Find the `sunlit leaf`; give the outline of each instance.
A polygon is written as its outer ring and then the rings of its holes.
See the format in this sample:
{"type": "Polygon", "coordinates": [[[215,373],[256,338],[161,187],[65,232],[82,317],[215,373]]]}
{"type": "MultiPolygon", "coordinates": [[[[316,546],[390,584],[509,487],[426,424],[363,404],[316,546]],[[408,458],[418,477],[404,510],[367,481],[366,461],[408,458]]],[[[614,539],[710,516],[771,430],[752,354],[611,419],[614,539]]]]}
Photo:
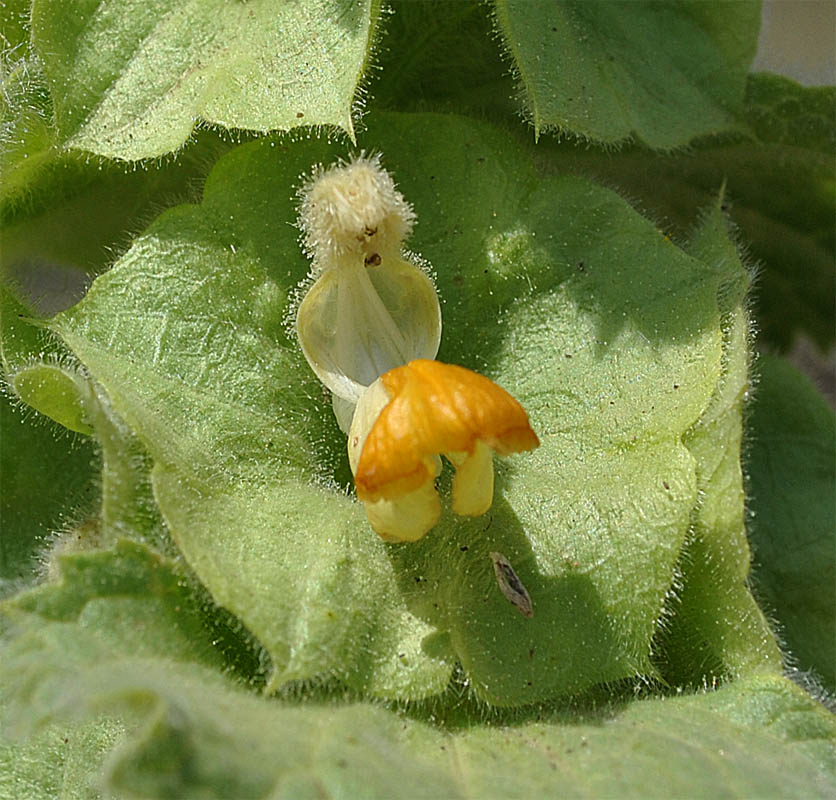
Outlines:
{"type": "MultiPolygon", "coordinates": [[[[730,218],[739,226],[739,237],[749,261],[758,265],[758,278],[754,298],[760,336],[778,348],[789,348],[800,331],[812,338],[826,352],[836,337],[836,282],[832,273],[836,250],[836,183],[833,176],[832,156],[836,142],[836,121],[833,114],[836,92],[833,87],[808,88],[776,75],[758,74],[748,78],[745,117],[760,139],[735,141],[703,140],[687,153],[673,156],[655,156],[638,147],[607,155],[590,149],[561,147],[555,162],[561,169],[580,173],[619,187],[663,224],[673,237],[688,238],[698,210],[712,203],[723,184],[730,218]]],[[[539,147],[552,146],[541,139],[539,147]]]]}
{"type": "Polygon", "coordinates": [[[697,136],[745,130],[741,122],[746,72],[755,53],[760,14],[759,2],[650,2],[635,3],[567,1],[545,3],[520,0],[495,0],[496,21],[522,87],[523,101],[537,136],[543,131],[553,130],[604,144],[618,143],[633,137],[654,149],[669,150],[686,145],[697,136]]]}
{"type": "Polygon", "coordinates": [[[39,0],[33,6],[32,29],[34,47],[43,62],[53,100],[61,145],[119,159],[134,160],[165,154],[185,144],[198,119],[226,127],[258,131],[287,130],[302,125],[338,126],[353,137],[352,106],[379,14],[377,0],[313,0],[278,4],[265,0],[242,4],[211,0],[194,4],[177,0],[150,4],[114,0],[101,4],[78,0],[39,0]]]}

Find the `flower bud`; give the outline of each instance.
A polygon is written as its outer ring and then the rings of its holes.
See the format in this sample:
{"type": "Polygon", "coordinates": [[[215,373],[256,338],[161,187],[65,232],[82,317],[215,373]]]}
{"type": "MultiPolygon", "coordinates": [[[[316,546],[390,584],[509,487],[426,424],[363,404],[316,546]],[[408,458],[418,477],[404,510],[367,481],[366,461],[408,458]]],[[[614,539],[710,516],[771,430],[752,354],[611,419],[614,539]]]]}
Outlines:
{"type": "Polygon", "coordinates": [[[334,395],[335,412],[343,430],[348,428],[353,408],[363,391],[383,373],[416,358],[434,358],[441,336],[441,313],[435,289],[427,273],[403,256],[403,239],[411,230],[415,213],[397,190],[390,175],[380,165],[378,157],[361,157],[348,164],[339,164],[317,173],[301,192],[300,219],[306,250],[313,260],[312,275],[316,279],[304,297],[296,313],[296,332],[305,357],[318,378],[334,395]]]}

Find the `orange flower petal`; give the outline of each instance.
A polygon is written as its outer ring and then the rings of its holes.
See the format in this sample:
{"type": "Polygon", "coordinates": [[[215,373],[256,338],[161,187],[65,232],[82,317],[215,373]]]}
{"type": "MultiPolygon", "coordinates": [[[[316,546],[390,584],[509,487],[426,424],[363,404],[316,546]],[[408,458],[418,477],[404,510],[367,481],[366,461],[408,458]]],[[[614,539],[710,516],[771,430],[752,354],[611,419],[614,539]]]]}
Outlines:
{"type": "Polygon", "coordinates": [[[364,501],[394,498],[416,489],[436,475],[433,456],[448,452],[472,452],[478,439],[502,455],[536,448],[540,442],[530,426],[526,412],[512,396],[490,380],[468,369],[431,360],[419,359],[385,373],[380,379],[392,399],[381,411],[365,441],[355,474],[355,482],[358,498],[364,501]]]}

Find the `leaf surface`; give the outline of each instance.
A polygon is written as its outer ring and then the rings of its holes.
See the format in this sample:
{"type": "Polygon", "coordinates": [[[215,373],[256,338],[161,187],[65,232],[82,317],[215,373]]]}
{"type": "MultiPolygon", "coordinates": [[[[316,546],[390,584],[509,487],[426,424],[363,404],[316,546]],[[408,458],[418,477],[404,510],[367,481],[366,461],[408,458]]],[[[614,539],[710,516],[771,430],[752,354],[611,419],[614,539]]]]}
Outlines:
{"type": "Polygon", "coordinates": [[[371,86],[376,108],[401,111],[445,111],[464,114],[467,109],[474,116],[492,115],[502,118],[514,125],[519,123],[514,83],[504,62],[493,31],[490,6],[477,0],[396,0],[387,4],[393,13],[384,23],[382,45],[375,58],[379,72],[371,86]]]}
{"type": "Polygon", "coordinates": [[[33,7],[32,26],[34,47],[43,61],[55,107],[55,118],[62,146],[132,161],[176,151],[189,137],[198,119],[226,127],[258,131],[287,130],[302,125],[339,126],[353,138],[352,105],[380,10],[377,1],[315,0],[278,4],[264,0],[244,4],[179,0],[145,5],[115,0],[103,4],[78,1],[39,0],[33,7]]]}
{"type": "Polygon", "coordinates": [[[705,213],[688,246],[689,252],[714,268],[720,278],[717,295],[724,346],[720,378],[708,408],[683,439],[695,459],[699,497],[692,514],[690,531],[678,565],[677,587],[656,647],[664,653],[665,679],[673,685],[708,685],[729,674],[737,675],[770,663],[777,668],[782,661],[766,620],[746,586],[751,562],[744,515],[744,490],[740,451],[743,434],[743,405],[749,394],[749,326],[745,300],[751,277],[744,269],[728,231],[721,197],[705,213]],[[728,626],[717,626],[717,619],[727,619],[728,626]]]}
{"type": "Polygon", "coordinates": [[[574,2],[532,3],[525,0],[495,0],[496,21],[521,83],[523,101],[537,135],[551,129],[603,144],[616,144],[632,137],[654,149],[669,150],[688,144],[694,137],[745,129],[740,123],[746,74],[755,53],[760,15],[759,2],[696,2],[666,3],[574,2]]]}
{"type": "Polygon", "coordinates": [[[813,670],[830,691],[836,691],[836,584],[836,467],[833,456],[836,451],[836,423],[832,409],[804,375],[782,359],[763,355],[758,364],[759,379],[748,419],[750,433],[746,460],[752,517],[750,528],[756,559],[755,584],[768,609],[774,612],[792,664],[802,670],[813,670]]]}
{"type": "MultiPolygon", "coordinates": [[[[394,798],[408,797],[497,798],[548,795],[557,783],[572,795],[639,797],[699,796],[828,797],[834,791],[836,726],[833,716],[797,687],[778,675],[749,678],[715,692],[607,704],[578,710],[542,708],[510,717],[445,727],[369,704],[332,701],[297,704],[267,699],[244,691],[185,655],[171,628],[163,635],[165,650],[179,658],[154,658],[146,648],[125,658],[121,650],[130,640],[155,639],[170,620],[157,608],[155,617],[147,617],[148,591],[133,594],[122,576],[122,594],[89,596],[87,609],[119,608],[119,615],[94,613],[96,627],[56,621],[42,602],[32,605],[26,633],[14,642],[1,669],[7,687],[5,728],[19,732],[43,722],[66,726],[65,740],[76,747],[57,750],[44,736],[3,746],[0,755],[9,767],[0,774],[12,786],[45,787],[32,800],[48,796],[49,786],[59,784],[56,767],[96,782],[121,797],[252,798],[311,796],[394,798]],[[129,721],[118,750],[111,754],[105,771],[97,768],[103,750],[120,728],[99,715],[103,712],[129,721]],[[119,620],[116,640],[102,635],[119,620]],[[75,744],[86,735],[93,754],[75,744]]],[[[174,598],[159,586],[151,593],[165,604],[174,598]]]]}
{"type": "Polygon", "coordinates": [[[32,310],[18,300],[6,285],[0,284],[0,363],[4,385],[0,401],[0,518],[2,522],[0,541],[0,596],[29,580],[40,570],[39,555],[50,542],[52,533],[75,521],[76,516],[89,510],[95,495],[93,480],[97,464],[94,445],[89,438],[75,435],[36,414],[7,389],[15,373],[28,366],[40,370],[49,370],[51,377],[57,378],[59,388],[71,390],[57,397],[59,410],[78,420],[79,407],[75,384],[69,385],[65,382],[76,378],[58,367],[38,360],[55,353],[54,335],[30,321],[36,316],[32,310]]]}
{"type": "MultiPolygon", "coordinates": [[[[561,169],[579,173],[621,187],[678,239],[688,239],[698,210],[711,204],[723,185],[730,218],[740,227],[739,238],[745,243],[748,261],[757,263],[759,274],[754,298],[761,336],[776,348],[790,348],[797,333],[806,333],[825,352],[834,342],[836,293],[833,265],[836,254],[836,184],[833,179],[832,154],[836,145],[836,121],[833,114],[836,92],[833,87],[804,87],[778,75],[754,74],[747,81],[745,118],[759,139],[737,141],[703,140],[686,154],[658,157],[637,147],[610,154],[564,146],[555,158],[561,169]]],[[[540,147],[555,146],[541,141],[540,147]]]]}

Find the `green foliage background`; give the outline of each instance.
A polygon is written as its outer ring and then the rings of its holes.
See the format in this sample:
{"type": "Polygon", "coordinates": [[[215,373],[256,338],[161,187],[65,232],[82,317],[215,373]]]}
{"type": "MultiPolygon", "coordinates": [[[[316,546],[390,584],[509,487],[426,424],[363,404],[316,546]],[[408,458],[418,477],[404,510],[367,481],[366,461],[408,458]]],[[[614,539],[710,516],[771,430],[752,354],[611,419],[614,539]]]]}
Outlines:
{"type": "Polygon", "coordinates": [[[836,573],[836,424],[829,404],[779,353],[803,334],[826,350],[834,344],[834,91],[750,71],[761,16],[758,2],[392,2],[337,0],[165,3],[9,0],[2,5],[3,86],[0,287],[2,534],[0,541],[0,797],[528,797],[560,793],[599,796],[831,796],[836,786],[836,573]],[[432,263],[443,307],[442,360],[475,368],[510,390],[526,407],[543,446],[498,464],[496,502],[487,516],[472,521],[449,514],[418,544],[386,545],[371,532],[351,489],[344,439],[286,323],[307,268],[294,226],[300,175],[358,150],[379,151],[419,218],[409,247],[432,263]],[[506,554],[533,597],[535,616],[526,620],[502,597],[491,573],[490,551],[506,554]]]}

